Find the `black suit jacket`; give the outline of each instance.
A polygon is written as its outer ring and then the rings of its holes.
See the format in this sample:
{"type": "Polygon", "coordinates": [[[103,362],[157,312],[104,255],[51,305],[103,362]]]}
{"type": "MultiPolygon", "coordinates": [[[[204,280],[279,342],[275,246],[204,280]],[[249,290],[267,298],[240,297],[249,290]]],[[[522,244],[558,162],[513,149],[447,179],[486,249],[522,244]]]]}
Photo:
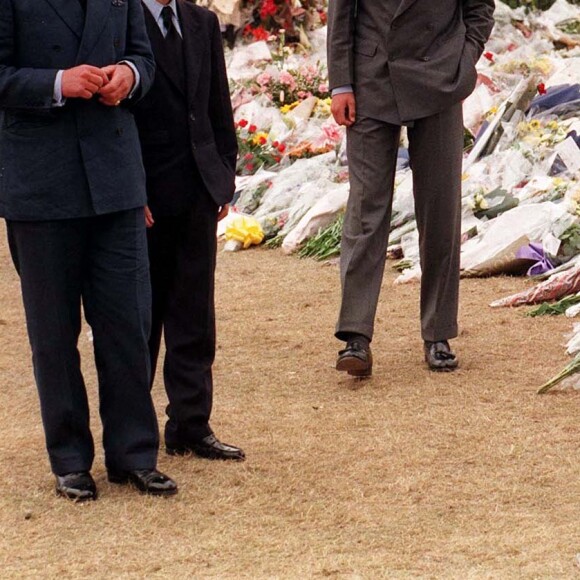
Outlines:
{"type": "Polygon", "coordinates": [[[52,107],[54,84],[58,70],[85,64],[101,67],[128,59],[138,68],[141,83],[135,99],[147,92],[153,79],[154,60],[144,27],[142,6],[139,0],[87,0],[86,16],[77,0],[0,0],[0,216],[15,220],[43,220],[85,217],[89,215],[110,213],[143,206],[145,202],[145,180],[136,126],[131,112],[125,107],[111,107],[100,104],[98,100],[68,99],[63,107],[52,107]]]}
{"type": "Polygon", "coordinates": [[[147,178],[148,201],[153,213],[170,215],[185,210],[200,187],[205,187],[218,206],[231,202],[235,188],[235,169],[237,154],[237,142],[223,52],[221,34],[217,17],[211,11],[181,0],[177,0],[180,23],[183,36],[184,71],[177,70],[175,62],[165,57],[161,45],[164,41],[156,22],[145,6],[146,23],[157,64],[156,79],[151,90],[135,109],[147,178]]]}

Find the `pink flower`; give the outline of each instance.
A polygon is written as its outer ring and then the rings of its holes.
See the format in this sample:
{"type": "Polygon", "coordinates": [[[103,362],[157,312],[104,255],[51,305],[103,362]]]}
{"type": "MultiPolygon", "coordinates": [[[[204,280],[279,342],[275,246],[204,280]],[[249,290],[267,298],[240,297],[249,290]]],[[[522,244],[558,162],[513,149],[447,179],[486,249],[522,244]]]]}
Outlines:
{"type": "Polygon", "coordinates": [[[286,85],[292,90],[294,90],[296,86],[296,82],[294,78],[289,72],[285,71],[281,71],[279,77],[279,82],[282,84],[286,85]]]}
{"type": "Polygon", "coordinates": [[[264,87],[265,85],[269,84],[272,79],[271,75],[270,74],[266,72],[262,72],[256,77],[256,81],[260,87],[264,87]]]}
{"type": "Polygon", "coordinates": [[[328,84],[326,83],[320,83],[318,90],[319,93],[327,93],[328,91],[328,84]]]}

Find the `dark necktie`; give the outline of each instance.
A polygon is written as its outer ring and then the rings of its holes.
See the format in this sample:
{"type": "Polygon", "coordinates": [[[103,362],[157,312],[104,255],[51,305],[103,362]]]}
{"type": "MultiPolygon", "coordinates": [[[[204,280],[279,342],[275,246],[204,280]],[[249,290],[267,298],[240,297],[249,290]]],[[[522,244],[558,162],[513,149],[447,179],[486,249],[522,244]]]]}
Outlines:
{"type": "Polygon", "coordinates": [[[166,43],[172,46],[170,50],[174,50],[178,48],[181,50],[181,38],[174,24],[173,19],[173,11],[170,6],[167,5],[162,8],[161,15],[162,19],[165,29],[167,32],[165,36],[166,43]]]}
{"type": "Polygon", "coordinates": [[[182,39],[173,22],[173,10],[167,5],[161,10],[161,15],[166,32],[164,43],[164,50],[173,71],[173,76],[177,81],[179,86],[185,87],[183,43],[182,39]]]}

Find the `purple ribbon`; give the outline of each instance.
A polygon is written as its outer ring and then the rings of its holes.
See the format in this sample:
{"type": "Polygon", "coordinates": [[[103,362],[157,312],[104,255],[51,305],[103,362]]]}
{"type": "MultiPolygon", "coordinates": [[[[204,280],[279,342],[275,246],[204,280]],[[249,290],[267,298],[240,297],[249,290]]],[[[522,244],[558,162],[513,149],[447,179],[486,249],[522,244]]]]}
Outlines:
{"type": "Polygon", "coordinates": [[[536,263],[530,267],[527,272],[527,276],[532,276],[545,273],[553,269],[553,265],[545,254],[541,244],[532,242],[529,245],[521,247],[516,254],[516,258],[530,260],[536,263]]]}

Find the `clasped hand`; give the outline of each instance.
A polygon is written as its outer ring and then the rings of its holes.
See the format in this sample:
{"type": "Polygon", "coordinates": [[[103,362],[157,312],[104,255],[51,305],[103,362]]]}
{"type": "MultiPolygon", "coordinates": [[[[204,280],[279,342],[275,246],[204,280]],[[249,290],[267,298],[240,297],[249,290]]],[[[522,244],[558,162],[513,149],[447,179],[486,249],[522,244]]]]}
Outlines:
{"type": "Polygon", "coordinates": [[[90,99],[96,94],[100,94],[99,101],[103,104],[109,106],[116,106],[127,97],[131,90],[135,81],[133,70],[127,64],[114,64],[101,68],[89,65],[81,65],[64,71],[62,77],[62,97],[67,98],[75,98],[90,99]]]}

